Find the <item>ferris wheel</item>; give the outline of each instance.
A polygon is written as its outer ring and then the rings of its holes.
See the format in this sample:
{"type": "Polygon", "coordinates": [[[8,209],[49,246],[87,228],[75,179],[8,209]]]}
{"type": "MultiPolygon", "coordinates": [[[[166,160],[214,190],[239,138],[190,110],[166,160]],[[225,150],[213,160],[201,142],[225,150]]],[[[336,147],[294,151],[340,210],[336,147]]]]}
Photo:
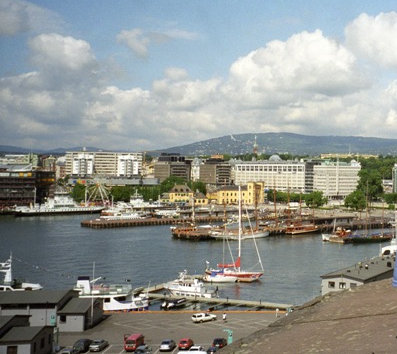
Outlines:
{"type": "Polygon", "coordinates": [[[110,198],[110,187],[109,187],[102,183],[98,181],[93,184],[89,186],[87,186],[86,191],[86,199],[87,203],[90,202],[96,202],[101,201],[103,205],[109,205],[110,203],[109,196],[110,198]]]}

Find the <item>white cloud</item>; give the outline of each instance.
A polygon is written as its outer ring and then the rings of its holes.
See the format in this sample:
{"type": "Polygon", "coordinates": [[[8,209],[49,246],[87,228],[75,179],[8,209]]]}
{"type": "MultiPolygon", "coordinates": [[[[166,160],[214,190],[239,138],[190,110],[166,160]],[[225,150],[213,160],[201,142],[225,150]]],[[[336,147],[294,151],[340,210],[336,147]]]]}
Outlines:
{"type": "MultiPolygon", "coordinates": [[[[97,60],[89,43],[83,40],[57,34],[42,34],[30,40],[31,59],[37,71],[0,79],[0,139],[3,144],[47,147],[91,145],[107,149],[147,150],[178,145],[224,135],[251,132],[286,131],[315,135],[353,135],[395,137],[397,133],[397,81],[380,83],[371,70],[363,69],[357,52],[325,36],[321,31],[296,33],[285,41],[272,41],[240,58],[230,65],[229,77],[201,80],[190,77],[185,68],[173,67],[165,68],[163,77],[153,82],[151,89],[134,88],[122,89],[111,84],[110,78],[102,76],[101,65],[97,60]]],[[[148,46],[155,42],[149,33],[136,29],[120,33],[119,40],[143,55],[148,55],[148,46]]]]}
{"type": "Polygon", "coordinates": [[[48,10],[35,5],[26,1],[16,0],[0,0],[0,36],[5,35],[9,36],[28,31],[40,31],[51,28],[54,29],[58,28],[62,21],[56,14],[48,10]]]}
{"type": "Polygon", "coordinates": [[[149,47],[152,43],[159,44],[174,40],[182,39],[183,40],[194,40],[198,38],[198,35],[195,33],[181,30],[177,29],[173,29],[165,31],[144,31],[139,28],[135,28],[131,30],[123,30],[116,36],[117,42],[124,44],[133,51],[136,56],[142,58],[146,58],[148,55],[149,47]]]}
{"type": "Polygon", "coordinates": [[[139,57],[143,58],[147,57],[148,53],[148,46],[150,42],[149,38],[143,34],[143,30],[137,28],[128,31],[126,30],[121,31],[117,36],[117,41],[126,45],[139,57]]]}
{"type": "Polygon", "coordinates": [[[231,66],[229,82],[225,89],[225,94],[237,97],[243,97],[246,105],[256,107],[270,107],[287,104],[303,97],[312,97],[320,95],[331,96],[348,94],[362,88],[366,87],[367,83],[358,70],[355,58],[348,50],[338,43],[323,36],[322,32],[318,30],[312,33],[304,32],[291,36],[286,42],[274,41],[268,43],[266,47],[258,49],[239,59],[231,66]]]}
{"type": "Polygon", "coordinates": [[[345,29],[346,45],[359,56],[383,66],[397,69],[397,12],[391,12],[389,13],[381,13],[376,16],[370,16],[364,13],[351,22],[345,29]]]}

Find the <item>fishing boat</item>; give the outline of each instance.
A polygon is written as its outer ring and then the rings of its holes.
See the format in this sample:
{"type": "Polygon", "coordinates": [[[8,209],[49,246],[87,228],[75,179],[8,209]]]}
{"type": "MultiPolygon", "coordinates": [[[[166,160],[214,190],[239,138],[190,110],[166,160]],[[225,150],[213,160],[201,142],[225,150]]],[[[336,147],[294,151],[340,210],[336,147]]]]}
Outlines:
{"type": "Polygon", "coordinates": [[[75,285],[74,290],[78,292],[80,298],[95,298],[103,300],[103,310],[111,312],[114,311],[140,311],[147,310],[149,306],[149,301],[146,294],[140,294],[139,296],[135,296],[130,284],[113,284],[109,285],[96,283],[101,279],[101,277],[91,280],[90,281],[90,276],[79,276],[75,285]]]}
{"type": "Polygon", "coordinates": [[[187,275],[187,271],[185,270],[179,273],[179,277],[172,281],[165,284],[164,288],[168,290],[170,294],[176,296],[190,298],[188,297],[201,298],[210,298],[218,296],[215,291],[211,289],[206,288],[203,282],[199,281],[199,279],[187,275]]]}
{"type": "Polygon", "coordinates": [[[13,279],[12,272],[12,255],[11,253],[9,259],[2,263],[0,263],[0,272],[4,273],[4,279],[3,284],[0,284],[0,291],[18,291],[37,290],[41,290],[42,286],[37,283],[28,283],[18,279],[13,279]]]}
{"type": "MultiPolygon", "coordinates": [[[[252,238],[255,245],[256,252],[258,257],[258,261],[262,270],[260,271],[243,270],[241,266],[242,233],[241,202],[241,190],[239,187],[239,207],[238,248],[238,255],[236,261],[233,260],[233,256],[231,252],[233,263],[217,263],[217,269],[212,269],[207,266],[205,273],[209,275],[214,273],[218,273],[218,277],[223,277],[225,278],[230,277],[237,278],[237,282],[253,282],[258,280],[262,276],[264,271],[262,263],[258,249],[256,243],[255,237],[252,238]]],[[[226,238],[227,243],[228,242],[229,238],[226,238]]]]}

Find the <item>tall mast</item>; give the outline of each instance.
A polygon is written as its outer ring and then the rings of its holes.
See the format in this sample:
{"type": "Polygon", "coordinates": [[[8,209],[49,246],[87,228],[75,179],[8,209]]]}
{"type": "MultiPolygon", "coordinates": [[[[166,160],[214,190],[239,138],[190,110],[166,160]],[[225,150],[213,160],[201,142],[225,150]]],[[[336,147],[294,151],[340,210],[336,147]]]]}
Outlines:
{"type": "MultiPolygon", "coordinates": [[[[240,184],[238,188],[239,194],[239,216],[238,221],[239,219],[238,226],[238,257],[240,260],[241,263],[241,242],[242,224],[241,220],[242,218],[241,211],[242,207],[241,194],[241,187],[240,184]]],[[[238,269],[240,270],[240,266],[238,269]]]]}

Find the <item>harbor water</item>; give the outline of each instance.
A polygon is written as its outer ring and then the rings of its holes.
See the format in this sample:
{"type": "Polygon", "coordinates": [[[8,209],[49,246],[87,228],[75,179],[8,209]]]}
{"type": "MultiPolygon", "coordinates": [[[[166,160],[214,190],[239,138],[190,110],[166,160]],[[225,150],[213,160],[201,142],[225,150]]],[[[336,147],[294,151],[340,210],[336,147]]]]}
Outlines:
{"type": "MultiPolygon", "coordinates": [[[[169,225],[105,229],[93,229],[81,227],[81,221],[95,216],[80,215],[25,217],[0,216],[0,262],[6,261],[12,251],[13,259],[13,276],[34,283],[39,283],[47,289],[67,289],[73,287],[79,275],[102,276],[109,283],[131,282],[133,288],[151,286],[175,279],[181,271],[186,270],[190,274],[203,274],[207,260],[213,267],[224,258],[227,263],[231,261],[229,250],[221,241],[209,241],[195,242],[172,239],[169,225]]],[[[265,273],[259,282],[253,283],[217,284],[220,297],[262,301],[300,305],[321,294],[321,275],[371,258],[378,255],[381,244],[342,245],[322,242],[320,232],[297,237],[283,236],[270,237],[256,240],[265,273]]],[[[242,267],[246,269],[258,269],[258,258],[254,242],[246,239],[242,244],[242,267]]],[[[230,247],[235,257],[237,253],[237,242],[231,242],[230,247]]]]}

